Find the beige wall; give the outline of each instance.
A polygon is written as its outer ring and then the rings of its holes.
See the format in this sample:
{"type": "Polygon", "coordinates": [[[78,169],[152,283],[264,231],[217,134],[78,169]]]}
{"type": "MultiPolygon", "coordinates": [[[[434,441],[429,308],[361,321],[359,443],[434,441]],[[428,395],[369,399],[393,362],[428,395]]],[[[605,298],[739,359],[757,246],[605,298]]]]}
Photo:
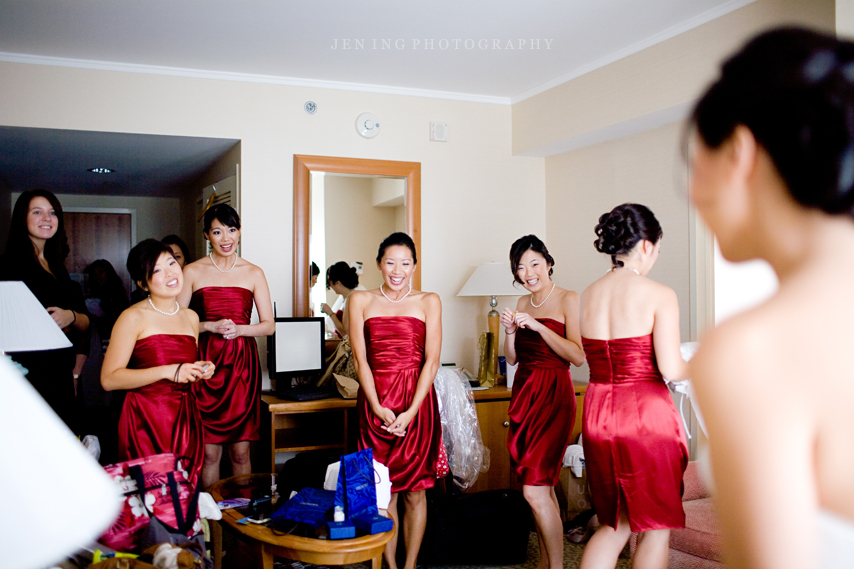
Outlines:
{"type": "Polygon", "coordinates": [[[443,359],[475,368],[477,334],[486,328],[486,300],[454,297],[476,264],[505,258],[510,242],[527,232],[542,232],[545,225],[545,189],[543,159],[511,156],[510,106],[333,90],[234,82],[9,63],[0,63],[0,125],[241,139],[242,254],[264,269],[280,314],[289,314],[292,300],[292,154],[308,154],[422,162],[422,249],[419,253],[423,288],[441,294],[444,311],[443,359]],[[358,136],[354,124],[358,114],[368,111],[376,114],[384,126],[380,135],[369,141],[358,136]],[[453,124],[453,135],[447,143],[429,142],[427,126],[432,119],[453,124]],[[306,115],[302,105],[310,99],[319,105],[316,115],[306,115]],[[512,213],[512,224],[502,220],[501,214],[512,213]]]}
{"type": "Polygon", "coordinates": [[[834,0],[758,0],[746,6],[686,32],[542,93],[513,105],[513,153],[518,154],[534,151],[539,148],[627,123],[673,108],[680,108],[694,100],[703,87],[715,76],[720,62],[750,36],[765,28],[786,23],[798,23],[834,31],[835,5],[834,0]]]}

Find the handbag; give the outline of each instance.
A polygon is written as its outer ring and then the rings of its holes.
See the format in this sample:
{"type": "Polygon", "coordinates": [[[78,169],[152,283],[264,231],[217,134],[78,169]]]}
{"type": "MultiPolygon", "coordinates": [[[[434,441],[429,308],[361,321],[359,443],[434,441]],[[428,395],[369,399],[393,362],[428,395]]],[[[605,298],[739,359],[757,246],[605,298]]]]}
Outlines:
{"type": "Polygon", "coordinates": [[[105,466],[105,470],[119,486],[123,495],[122,509],[111,527],[99,538],[100,542],[117,551],[138,552],[152,517],[156,517],[162,523],[176,532],[192,538],[201,533],[201,524],[197,510],[198,494],[189,480],[189,468],[183,468],[187,459],[177,457],[172,453],[162,453],[105,466]]]}
{"type": "Polygon", "coordinates": [[[326,370],[321,378],[319,379],[317,384],[321,386],[335,374],[358,380],[358,376],[353,359],[349,336],[345,336],[339,343],[334,353],[325,361],[326,370]]]}

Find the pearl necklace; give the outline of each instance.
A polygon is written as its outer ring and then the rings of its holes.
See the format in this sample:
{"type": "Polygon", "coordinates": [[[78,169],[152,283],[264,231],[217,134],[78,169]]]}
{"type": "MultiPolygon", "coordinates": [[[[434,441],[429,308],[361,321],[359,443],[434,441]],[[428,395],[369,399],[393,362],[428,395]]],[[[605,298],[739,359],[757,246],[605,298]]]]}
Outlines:
{"type": "Polygon", "coordinates": [[[410,294],[412,290],[412,286],[410,285],[409,284],[409,289],[407,293],[397,300],[393,300],[389,298],[386,294],[383,289],[384,283],[382,283],[380,289],[381,293],[389,302],[394,303],[398,303],[402,301],[410,294]]]}
{"type": "Polygon", "coordinates": [[[235,258],[231,268],[227,269],[228,270],[223,270],[219,268],[213,259],[212,255],[212,251],[209,255],[209,257],[212,262],[214,266],[219,272],[223,273],[227,273],[231,271],[236,265],[237,256],[235,254],[235,258]]]}
{"type": "Polygon", "coordinates": [[[544,300],[539,304],[535,304],[533,300],[533,292],[531,295],[530,301],[531,305],[535,308],[538,308],[542,306],[547,301],[554,290],[556,286],[556,282],[544,300]]]}
{"type": "Polygon", "coordinates": [[[639,276],[641,276],[639,272],[635,269],[634,268],[623,265],[622,267],[614,267],[609,271],[613,271],[619,268],[623,268],[629,270],[633,272],[639,276]]]}
{"type": "Polygon", "coordinates": [[[174,311],[170,313],[171,312],[166,312],[157,308],[153,303],[149,295],[148,300],[148,301],[152,308],[156,311],[160,313],[168,316],[172,316],[178,313],[180,309],[180,306],[176,300],[176,307],[174,311]]]}

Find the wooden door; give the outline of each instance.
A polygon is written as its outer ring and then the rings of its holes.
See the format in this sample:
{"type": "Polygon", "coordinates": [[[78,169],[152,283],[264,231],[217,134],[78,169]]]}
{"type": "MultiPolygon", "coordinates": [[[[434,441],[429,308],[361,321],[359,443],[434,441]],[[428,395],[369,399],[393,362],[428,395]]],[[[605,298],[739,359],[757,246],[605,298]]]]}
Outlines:
{"type": "Polygon", "coordinates": [[[64,219],[70,250],[66,265],[69,273],[82,273],[89,264],[98,259],[105,259],[110,262],[121,279],[128,294],[132,291],[131,280],[126,268],[127,257],[132,245],[132,219],[130,213],[102,213],[64,212],[64,219]]]}
{"type": "Polygon", "coordinates": [[[503,400],[481,401],[476,402],[476,409],[483,443],[490,451],[490,466],[488,471],[479,475],[474,485],[467,491],[468,493],[496,489],[505,489],[513,487],[512,479],[517,478],[511,469],[510,455],[506,447],[506,443],[509,426],[508,410],[509,406],[509,399],[503,400]]]}

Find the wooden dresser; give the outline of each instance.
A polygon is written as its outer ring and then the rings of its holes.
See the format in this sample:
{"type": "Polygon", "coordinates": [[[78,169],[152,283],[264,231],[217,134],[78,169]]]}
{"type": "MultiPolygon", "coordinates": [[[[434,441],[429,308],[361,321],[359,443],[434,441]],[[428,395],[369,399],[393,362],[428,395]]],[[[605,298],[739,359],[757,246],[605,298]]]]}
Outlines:
{"type": "MultiPolygon", "coordinates": [[[[281,452],[299,452],[315,450],[335,450],[343,452],[356,450],[358,421],[356,401],[337,398],[306,402],[284,401],[272,395],[263,395],[262,400],[262,448],[269,449],[268,459],[260,459],[256,467],[275,472],[275,454],[281,452]]],[[[485,390],[473,392],[483,441],[490,450],[490,470],[480,476],[469,492],[509,488],[522,489],[511,469],[509,453],[506,448],[506,438],[509,425],[508,412],[512,391],[502,385],[485,390]]],[[[577,405],[576,417],[572,438],[574,442],[581,430],[581,421],[586,384],[577,384],[575,388],[577,405]]]]}

